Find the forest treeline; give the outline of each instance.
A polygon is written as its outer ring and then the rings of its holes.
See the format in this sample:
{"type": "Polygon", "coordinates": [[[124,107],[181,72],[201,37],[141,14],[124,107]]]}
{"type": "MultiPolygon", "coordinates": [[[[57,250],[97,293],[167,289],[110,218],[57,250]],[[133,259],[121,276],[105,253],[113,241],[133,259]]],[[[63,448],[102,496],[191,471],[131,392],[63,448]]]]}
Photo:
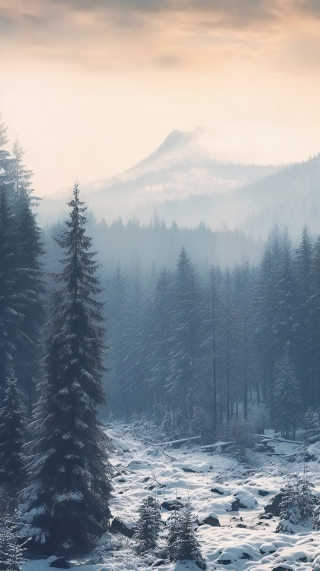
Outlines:
{"type": "Polygon", "coordinates": [[[304,415],[309,408],[315,411],[320,405],[320,239],[312,243],[305,229],[299,246],[293,250],[288,235],[274,228],[267,241],[261,262],[254,267],[247,262],[223,271],[217,266],[201,270],[192,261],[183,246],[174,271],[165,269],[151,282],[144,279],[138,267],[129,273],[119,267],[106,280],[106,297],[108,301],[108,313],[110,353],[109,393],[110,407],[113,414],[128,420],[134,415],[146,414],[153,417],[171,438],[191,434],[201,434],[206,442],[219,434],[221,427],[234,419],[254,420],[257,431],[270,426],[286,435],[294,436],[296,427],[303,424],[304,415]]]}

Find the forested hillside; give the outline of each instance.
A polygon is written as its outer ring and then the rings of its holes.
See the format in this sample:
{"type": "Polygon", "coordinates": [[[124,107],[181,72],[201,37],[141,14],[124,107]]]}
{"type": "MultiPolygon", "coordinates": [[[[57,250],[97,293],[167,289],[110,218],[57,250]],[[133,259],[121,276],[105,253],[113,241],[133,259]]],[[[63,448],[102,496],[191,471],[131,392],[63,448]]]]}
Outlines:
{"type": "MultiPolygon", "coordinates": [[[[102,262],[100,269],[102,284],[101,299],[106,302],[109,348],[107,361],[108,413],[128,421],[135,415],[144,415],[155,420],[169,437],[200,434],[205,442],[213,439],[234,419],[250,420],[256,432],[270,426],[293,438],[298,427],[304,426],[304,416],[309,408],[316,411],[320,405],[320,364],[317,351],[320,333],[318,318],[320,251],[319,239],[312,241],[305,229],[298,245],[293,246],[289,235],[275,227],[265,243],[226,229],[214,232],[203,225],[196,229],[168,227],[156,217],[147,225],[140,225],[136,219],[125,225],[120,220],[110,225],[95,222],[92,217],[88,223],[102,262]]],[[[59,224],[45,231],[45,240],[47,245],[46,264],[53,268],[59,259],[52,236],[59,231],[59,224]]]]}
{"type": "Polygon", "coordinates": [[[223,270],[218,266],[199,269],[183,247],[174,270],[163,269],[151,283],[145,280],[139,268],[129,273],[119,268],[106,278],[106,295],[108,302],[110,357],[109,390],[110,408],[113,414],[128,420],[135,414],[153,415],[170,437],[186,434],[202,434],[204,441],[214,438],[222,426],[235,418],[253,420],[259,432],[268,425],[291,437],[310,406],[315,410],[320,406],[319,319],[319,296],[320,242],[311,243],[305,230],[298,248],[293,250],[288,235],[282,234],[275,228],[270,234],[260,263],[253,267],[246,262],[223,270]]]}

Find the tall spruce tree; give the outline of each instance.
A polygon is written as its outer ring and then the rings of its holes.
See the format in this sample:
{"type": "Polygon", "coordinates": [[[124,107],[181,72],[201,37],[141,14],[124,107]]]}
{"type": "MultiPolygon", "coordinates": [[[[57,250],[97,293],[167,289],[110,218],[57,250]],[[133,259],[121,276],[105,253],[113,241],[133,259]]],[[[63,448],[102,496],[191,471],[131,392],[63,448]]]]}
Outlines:
{"type": "Polygon", "coordinates": [[[21,491],[24,479],[24,464],[22,454],[22,449],[24,441],[25,430],[25,426],[22,403],[25,399],[18,385],[10,359],[8,358],[7,376],[2,407],[0,411],[0,474],[1,494],[6,496],[7,502],[10,506],[14,506],[16,502],[18,494],[21,491]]]}
{"type": "Polygon", "coordinates": [[[21,308],[22,304],[22,297],[19,293],[17,284],[18,280],[18,270],[15,255],[16,251],[15,246],[15,241],[14,218],[9,203],[6,184],[2,183],[0,178],[0,400],[2,400],[4,387],[6,380],[8,359],[16,355],[17,339],[19,335],[22,318],[21,308]]]}
{"type": "Polygon", "coordinates": [[[57,241],[64,251],[61,272],[56,276],[57,289],[53,297],[51,312],[51,324],[47,342],[47,353],[44,364],[45,375],[40,387],[41,395],[36,409],[33,427],[35,443],[33,457],[29,465],[31,483],[25,494],[29,501],[29,517],[32,521],[34,547],[57,554],[76,554],[88,551],[105,530],[110,516],[109,507],[110,486],[107,469],[106,438],[97,420],[97,407],[104,403],[102,380],[104,349],[104,330],[101,325],[102,304],[94,298],[100,291],[96,274],[98,266],[91,248],[92,240],[86,234],[86,208],[79,198],[79,185],[74,185],[73,198],[69,204],[71,210],[65,229],[57,241]]]}
{"type": "Polygon", "coordinates": [[[36,215],[33,209],[36,200],[32,195],[31,181],[32,171],[27,170],[23,162],[24,152],[17,139],[13,146],[14,167],[13,172],[14,177],[12,197],[11,201],[15,224],[16,240],[16,263],[19,269],[17,287],[23,299],[22,310],[23,318],[20,329],[20,334],[17,340],[17,349],[19,353],[19,359],[16,363],[15,369],[19,382],[27,393],[31,404],[34,394],[34,382],[37,376],[39,368],[39,342],[40,330],[44,321],[44,314],[41,299],[43,288],[40,256],[43,252],[41,240],[41,232],[36,219],[36,215]]]}
{"type": "Polygon", "coordinates": [[[42,287],[40,276],[40,269],[39,256],[42,251],[40,240],[40,230],[36,222],[36,218],[32,209],[33,203],[31,195],[30,180],[32,173],[26,169],[22,162],[23,152],[19,144],[15,143],[12,155],[3,147],[8,141],[6,137],[6,128],[0,119],[0,394],[4,387],[7,363],[6,355],[12,356],[14,363],[15,374],[21,387],[27,390],[31,403],[33,380],[39,368],[39,350],[38,343],[40,326],[43,318],[40,298],[42,287]]]}
{"type": "Polygon", "coordinates": [[[294,440],[296,430],[298,417],[301,410],[301,395],[300,390],[290,356],[290,344],[288,342],[282,355],[275,365],[274,386],[274,416],[275,426],[287,439],[291,431],[294,440]]]}
{"type": "Polygon", "coordinates": [[[0,510],[1,515],[0,524],[0,567],[1,571],[22,571],[24,562],[26,561],[23,556],[25,549],[21,544],[20,539],[18,535],[20,524],[19,514],[15,511],[9,514],[1,505],[0,510]]]}
{"type": "MultiPolygon", "coordinates": [[[[198,359],[198,339],[197,335],[199,328],[199,285],[196,273],[184,247],[180,253],[176,271],[174,277],[172,292],[170,317],[172,334],[171,341],[171,348],[169,352],[169,373],[167,379],[167,389],[170,396],[171,406],[175,408],[181,406],[183,424],[187,425],[193,415],[195,388],[197,375],[196,366],[198,359]]],[[[184,431],[187,426],[183,426],[184,431]]]]}
{"type": "Polygon", "coordinates": [[[160,505],[154,497],[150,496],[143,500],[139,509],[139,519],[134,537],[138,542],[138,551],[142,552],[155,549],[159,535],[161,520],[160,509],[161,509],[160,505]]]}
{"type": "Polygon", "coordinates": [[[294,362],[298,380],[300,385],[303,389],[302,393],[304,408],[315,406],[314,400],[315,396],[312,384],[312,323],[313,317],[312,313],[314,300],[312,288],[312,246],[306,229],[304,229],[301,242],[295,253],[294,264],[294,301],[293,305],[294,309],[293,350],[294,362]]]}
{"type": "Polygon", "coordinates": [[[199,568],[205,570],[207,566],[202,556],[199,543],[196,537],[195,530],[195,522],[191,511],[191,507],[188,502],[172,519],[169,523],[168,542],[168,551],[169,559],[174,561],[185,560],[194,560],[199,568]]]}

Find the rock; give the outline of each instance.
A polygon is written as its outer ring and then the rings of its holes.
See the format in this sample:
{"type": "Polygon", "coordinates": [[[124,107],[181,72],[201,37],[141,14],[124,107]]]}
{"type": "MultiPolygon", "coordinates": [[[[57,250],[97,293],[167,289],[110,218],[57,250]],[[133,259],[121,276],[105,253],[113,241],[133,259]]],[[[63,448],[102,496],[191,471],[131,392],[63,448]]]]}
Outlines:
{"type": "Polygon", "coordinates": [[[167,562],[163,559],[159,559],[155,561],[152,565],[152,567],[159,567],[165,564],[167,562]]]}
{"type": "Polygon", "coordinates": [[[264,555],[265,554],[272,554],[276,552],[276,547],[272,544],[262,544],[259,549],[260,553],[264,555]]]}
{"type": "Polygon", "coordinates": [[[245,552],[244,552],[240,558],[242,560],[252,560],[253,558],[252,556],[245,552]]]}
{"type": "Polygon", "coordinates": [[[259,519],[263,520],[264,518],[264,520],[268,519],[272,519],[273,518],[273,514],[271,513],[265,513],[267,514],[263,514],[259,515],[259,519]]]}
{"type": "Polygon", "coordinates": [[[258,493],[258,495],[264,497],[268,495],[269,493],[268,491],[264,490],[259,490],[258,493]]]}
{"type": "Polygon", "coordinates": [[[268,514],[270,513],[275,516],[280,516],[280,504],[282,501],[283,497],[283,493],[279,492],[272,498],[271,503],[264,507],[265,513],[268,514]]]}
{"type": "Polygon", "coordinates": [[[196,473],[196,471],[188,467],[183,467],[182,470],[186,473],[196,473]]]}
{"type": "Polygon", "coordinates": [[[311,454],[308,452],[306,452],[303,457],[305,462],[309,462],[316,461],[317,459],[317,457],[315,455],[311,454]]]}
{"type": "Polygon", "coordinates": [[[218,559],[216,562],[223,565],[227,565],[231,564],[231,560],[225,559],[218,559]]]}
{"type": "Polygon", "coordinates": [[[236,525],[237,528],[247,528],[247,525],[239,523],[239,524],[236,525]]]}
{"type": "Polygon", "coordinates": [[[202,559],[196,559],[195,562],[196,566],[202,570],[205,571],[207,568],[206,562],[202,559]]]}
{"type": "Polygon", "coordinates": [[[238,511],[241,506],[240,501],[237,497],[232,503],[231,506],[231,510],[227,510],[230,511],[238,511]]]}
{"type": "Polygon", "coordinates": [[[203,524],[212,526],[213,527],[220,526],[220,525],[219,521],[217,517],[214,517],[210,515],[204,519],[203,520],[203,524]]]}
{"type": "Polygon", "coordinates": [[[212,488],[210,491],[214,493],[216,493],[220,495],[224,495],[224,492],[217,488],[212,488]]]}
{"type": "Polygon", "coordinates": [[[272,569],[272,571],[290,571],[290,568],[286,567],[284,567],[280,565],[281,566],[277,566],[277,567],[272,569]]]}
{"type": "Polygon", "coordinates": [[[245,509],[252,509],[257,505],[257,501],[253,495],[249,493],[241,491],[242,492],[237,492],[235,495],[236,500],[238,500],[238,508],[245,509]]]}
{"type": "Polygon", "coordinates": [[[258,452],[265,452],[266,450],[266,448],[264,444],[260,443],[255,445],[255,451],[258,452]]]}
{"type": "Polygon", "coordinates": [[[162,508],[163,508],[169,511],[180,510],[183,505],[179,500],[166,500],[161,504],[162,508]]]}
{"type": "Polygon", "coordinates": [[[274,445],[270,444],[272,443],[267,443],[266,446],[266,451],[268,452],[275,453],[275,449],[274,445]]]}
{"type": "Polygon", "coordinates": [[[58,558],[50,563],[49,566],[50,567],[61,569],[70,569],[70,565],[68,563],[64,558],[58,558]]]}
{"type": "Polygon", "coordinates": [[[112,520],[112,522],[110,528],[111,533],[120,533],[123,535],[127,537],[132,538],[135,532],[134,528],[130,528],[118,518],[117,517],[112,520]]]}

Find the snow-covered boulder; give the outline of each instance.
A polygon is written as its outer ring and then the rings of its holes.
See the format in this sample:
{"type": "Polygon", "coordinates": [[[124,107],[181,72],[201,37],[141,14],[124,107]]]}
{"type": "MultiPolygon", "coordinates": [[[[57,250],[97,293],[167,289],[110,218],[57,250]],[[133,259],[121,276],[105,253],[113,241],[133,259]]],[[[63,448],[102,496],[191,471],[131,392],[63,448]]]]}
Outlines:
{"type": "Polygon", "coordinates": [[[257,501],[253,495],[248,492],[242,490],[240,491],[235,493],[235,497],[239,500],[239,508],[246,509],[254,509],[257,505],[257,501]]]}
{"type": "Polygon", "coordinates": [[[219,527],[220,525],[220,523],[218,517],[215,513],[212,512],[209,514],[200,521],[200,523],[205,525],[209,525],[213,527],[219,527]]]}
{"type": "Polygon", "coordinates": [[[280,505],[282,501],[283,497],[283,493],[279,492],[271,499],[271,503],[264,507],[265,512],[266,514],[270,513],[275,516],[279,517],[280,515],[280,505]]]}
{"type": "Polygon", "coordinates": [[[134,528],[120,520],[120,519],[116,517],[116,518],[113,519],[110,527],[110,531],[113,533],[119,533],[125,536],[130,538],[133,537],[135,531],[134,528]]]}

